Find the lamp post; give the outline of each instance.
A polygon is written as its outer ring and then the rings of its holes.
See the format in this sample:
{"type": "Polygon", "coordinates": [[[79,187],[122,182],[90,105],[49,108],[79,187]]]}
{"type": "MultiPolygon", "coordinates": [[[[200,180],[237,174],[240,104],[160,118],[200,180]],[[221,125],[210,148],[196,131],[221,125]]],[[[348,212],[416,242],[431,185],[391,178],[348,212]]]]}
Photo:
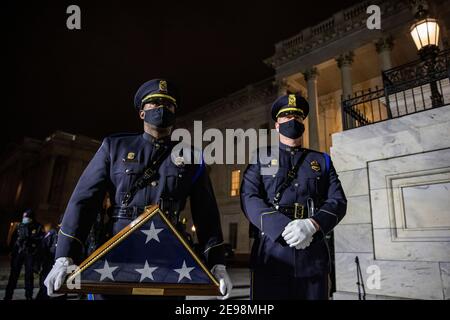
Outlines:
{"type": "Polygon", "coordinates": [[[439,38],[440,28],[437,20],[428,16],[428,10],[423,5],[419,5],[417,12],[415,16],[417,21],[411,26],[410,31],[411,35],[418,50],[419,57],[424,61],[426,67],[428,76],[430,78],[431,98],[433,107],[440,107],[443,103],[443,98],[437,87],[435,78],[436,59],[439,52],[439,38]]]}

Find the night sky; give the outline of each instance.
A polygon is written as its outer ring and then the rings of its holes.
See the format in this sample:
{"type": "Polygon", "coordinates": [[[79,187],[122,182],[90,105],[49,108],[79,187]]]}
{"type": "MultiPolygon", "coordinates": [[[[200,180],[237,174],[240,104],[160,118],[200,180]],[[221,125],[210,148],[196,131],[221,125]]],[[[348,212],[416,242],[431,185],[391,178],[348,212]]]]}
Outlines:
{"type": "Polygon", "coordinates": [[[79,1],[1,1],[1,18],[2,30],[7,35],[2,37],[2,72],[3,82],[1,151],[10,143],[19,141],[25,136],[43,139],[57,129],[98,139],[115,132],[137,132],[142,128],[133,107],[133,96],[140,84],[149,79],[163,77],[173,80],[180,87],[183,99],[180,113],[185,113],[274,74],[273,70],[264,64],[262,60],[274,54],[274,44],[296,34],[304,28],[315,24],[329,17],[335,12],[358,2],[354,0],[325,1],[211,1],[207,2],[189,1],[79,1]],[[81,30],[67,30],[66,25],[66,7],[75,3],[81,7],[81,30]]]}

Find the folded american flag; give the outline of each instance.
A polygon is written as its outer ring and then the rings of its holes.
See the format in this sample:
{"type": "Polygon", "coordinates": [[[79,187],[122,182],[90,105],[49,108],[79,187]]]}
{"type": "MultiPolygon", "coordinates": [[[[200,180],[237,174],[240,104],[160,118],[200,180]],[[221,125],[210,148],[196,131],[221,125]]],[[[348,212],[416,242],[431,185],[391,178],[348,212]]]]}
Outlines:
{"type": "Polygon", "coordinates": [[[79,269],[70,276],[67,282],[74,281],[75,277],[79,277],[82,292],[99,293],[169,295],[219,295],[219,290],[217,281],[165,216],[155,205],[147,208],[143,214],[98,249],[80,265],[79,269]]]}

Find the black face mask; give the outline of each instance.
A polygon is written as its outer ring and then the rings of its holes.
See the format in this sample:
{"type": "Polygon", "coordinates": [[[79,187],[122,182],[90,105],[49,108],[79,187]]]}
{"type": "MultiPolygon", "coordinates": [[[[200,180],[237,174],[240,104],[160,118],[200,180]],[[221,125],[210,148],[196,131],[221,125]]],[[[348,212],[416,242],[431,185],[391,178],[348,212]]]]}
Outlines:
{"type": "Polygon", "coordinates": [[[175,114],[168,109],[168,108],[164,106],[153,109],[145,110],[145,114],[144,121],[150,124],[159,128],[165,128],[169,127],[173,125],[175,121],[175,114]]]}
{"type": "Polygon", "coordinates": [[[289,138],[294,139],[301,137],[305,130],[304,124],[299,122],[294,119],[292,119],[279,125],[279,133],[289,138]]]}

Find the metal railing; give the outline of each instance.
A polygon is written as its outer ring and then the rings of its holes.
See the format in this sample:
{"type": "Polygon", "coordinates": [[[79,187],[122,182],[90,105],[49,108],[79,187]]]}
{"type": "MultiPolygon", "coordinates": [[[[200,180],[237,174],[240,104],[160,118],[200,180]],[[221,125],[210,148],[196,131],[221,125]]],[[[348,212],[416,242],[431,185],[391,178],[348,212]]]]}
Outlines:
{"type": "Polygon", "coordinates": [[[406,115],[450,104],[450,49],[440,53],[432,62],[419,60],[385,71],[382,75],[384,89],[377,88],[355,93],[353,97],[342,101],[342,112],[343,126],[344,130],[355,128],[406,115]]]}
{"type": "Polygon", "coordinates": [[[342,117],[344,130],[358,127],[385,120],[389,117],[388,110],[384,101],[384,89],[378,89],[376,86],[375,90],[369,89],[365,91],[364,90],[356,93],[352,98],[342,101],[342,117]]]}

